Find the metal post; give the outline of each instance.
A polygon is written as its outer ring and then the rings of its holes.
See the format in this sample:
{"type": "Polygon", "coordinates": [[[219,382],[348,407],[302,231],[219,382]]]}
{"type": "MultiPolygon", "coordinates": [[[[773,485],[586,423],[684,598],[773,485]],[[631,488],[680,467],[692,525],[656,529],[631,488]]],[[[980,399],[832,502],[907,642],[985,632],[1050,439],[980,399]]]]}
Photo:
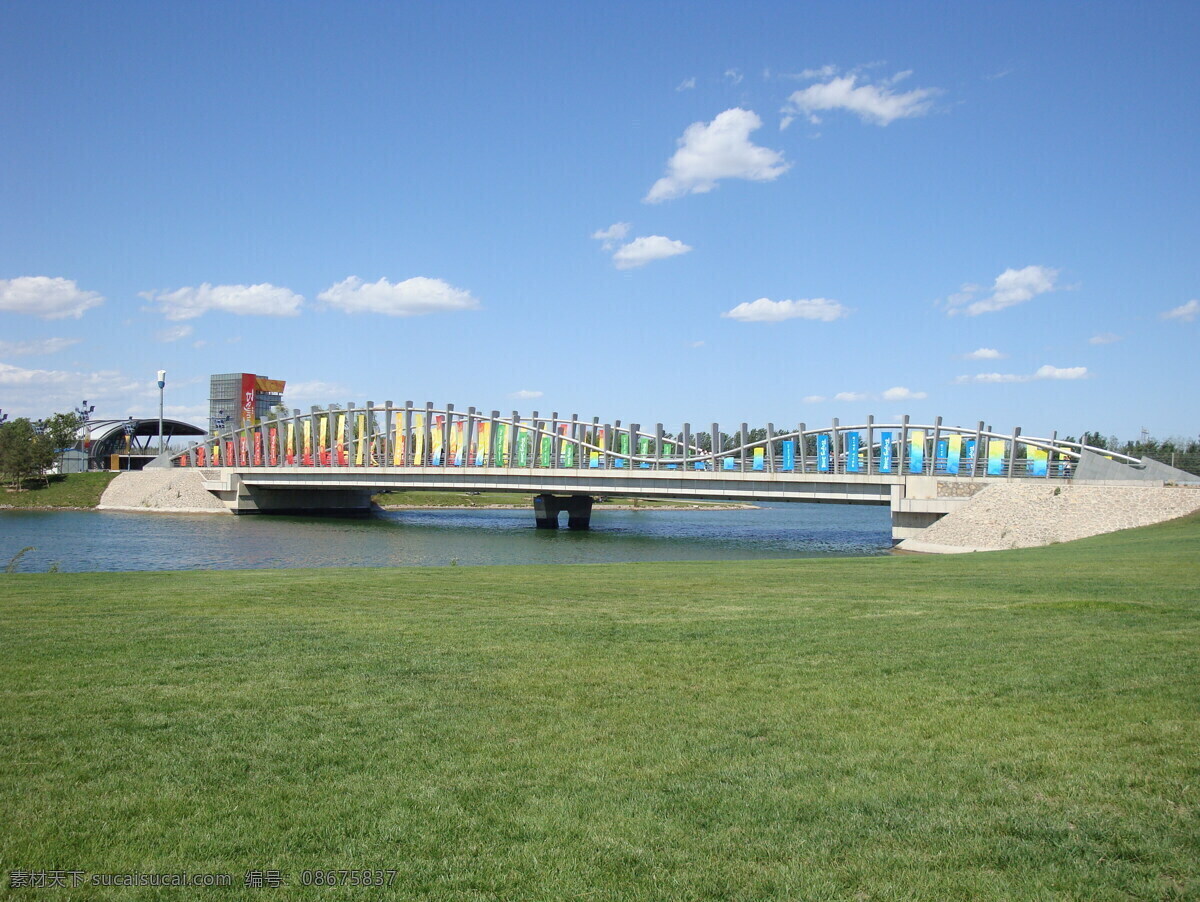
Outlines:
{"type": "Polygon", "coordinates": [[[1012,478],[1014,474],[1016,461],[1018,439],[1021,433],[1021,427],[1017,426],[1014,430],[1012,436],[1012,443],[1009,450],[1008,473],[1008,478],[1012,478]]]}
{"type": "Polygon", "coordinates": [[[931,450],[929,468],[929,475],[936,475],[936,463],[942,423],[942,416],[935,417],[934,431],[931,450]]]}
{"type": "Polygon", "coordinates": [[[471,453],[473,439],[476,429],[475,422],[476,414],[476,410],[472,405],[468,409],[467,420],[464,428],[463,441],[463,467],[474,466],[474,457],[471,453]]]}
{"type": "Polygon", "coordinates": [[[380,443],[380,452],[381,466],[393,466],[394,449],[393,414],[394,416],[393,402],[389,399],[385,404],[383,437],[380,443]]]}
{"type": "Polygon", "coordinates": [[[509,448],[506,457],[508,467],[512,467],[516,465],[517,436],[519,429],[520,416],[518,411],[513,411],[510,432],[508,439],[509,448]]]}
{"type": "Polygon", "coordinates": [[[773,423],[768,422],[766,426],[766,446],[765,450],[766,464],[767,472],[775,473],[775,435],[773,423]]]}
{"type": "Polygon", "coordinates": [[[414,457],[412,424],[413,410],[413,404],[411,400],[406,400],[402,421],[402,426],[404,433],[401,460],[401,466],[412,466],[414,457]]]}
{"type": "Polygon", "coordinates": [[[833,418],[831,426],[830,444],[831,448],[830,472],[834,474],[841,472],[839,469],[840,455],[840,444],[838,435],[839,431],[839,418],[833,418]]]}
{"type": "Polygon", "coordinates": [[[869,415],[867,421],[867,439],[866,472],[868,476],[874,474],[873,454],[874,442],[874,415],[869,415]]]}
{"type": "Polygon", "coordinates": [[[682,427],[682,440],[681,463],[681,468],[686,470],[691,456],[690,444],[691,440],[690,424],[685,422],[682,427]]]}
{"type": "Polygon", "coordinates": [[[983,421],[978,421],[974,447],[975,453],[972,462],[971,478],[974,478],[978,474],[980,461],[983,456],[983,440],[984,425],[983,421]]]}
{"type": "Polygon", "coordinates": [[[158,422],[159,442],[158,452],[160,456],[164,453],[164,442],[163,431],[165,383],[166,370],[157,370],[157,383],[160,393],[160,406],[158,422]]]}
{"type": "Polygon", "coordinates": [[[422,454],[419,463],[414,459],[414,464],[424,467],[430,462],[432,453],[431,446],[432,434],[433,406],[432,402],[427,401],[425,404],[422,429],[422,454]]]}

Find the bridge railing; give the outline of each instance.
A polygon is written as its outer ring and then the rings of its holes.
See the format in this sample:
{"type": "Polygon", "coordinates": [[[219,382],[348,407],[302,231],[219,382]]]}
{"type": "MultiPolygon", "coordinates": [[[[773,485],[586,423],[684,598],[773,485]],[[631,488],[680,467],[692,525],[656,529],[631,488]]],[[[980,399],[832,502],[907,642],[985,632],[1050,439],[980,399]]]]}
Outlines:
{"type": "Polygon", "coordinates": [[[500,416],[499,411],[455,410],[454,406],[372,404],[318,408],[225,431],[173,457],[176,466],[256,468],[294,467],[329,468],[395,468],[400,467],[647,470],[692,470],[810,474],[981,476],[1023,478],[1070,477],[1083,450],[1092,450],[1128,464],[1136,459],[1072,442],[1022,435],[1020,427],[1009,433],[996,432],[982,422],[973,427],[946,426],[940,417],[930,424],[868,420],[862,424],[842,425],[835,419],[829,425],[779,430],[772,423],[753,438],[745,422],[730,436],[715,422],[707,432],[695,433],[686,422],[679,431],[668,432],[658,423],[651,432],[638,425],[540,414],[500,416]]]}

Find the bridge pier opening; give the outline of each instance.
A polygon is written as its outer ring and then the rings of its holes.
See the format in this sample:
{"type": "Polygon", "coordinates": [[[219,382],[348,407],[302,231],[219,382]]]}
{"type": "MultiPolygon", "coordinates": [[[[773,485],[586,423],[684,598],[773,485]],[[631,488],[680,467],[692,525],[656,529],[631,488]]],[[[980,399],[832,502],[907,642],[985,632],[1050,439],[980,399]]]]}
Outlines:
{"type": "Polygon", "coordinates": [[[568,528],[572,530],[589,530],[593,500],[591,496],[584,495],[557,496],[550,494],[539,494],[533,498],[536,527],[540,529],[557,529],[559,525],[559,515],[565,510],[568,514],[568,528]]]}

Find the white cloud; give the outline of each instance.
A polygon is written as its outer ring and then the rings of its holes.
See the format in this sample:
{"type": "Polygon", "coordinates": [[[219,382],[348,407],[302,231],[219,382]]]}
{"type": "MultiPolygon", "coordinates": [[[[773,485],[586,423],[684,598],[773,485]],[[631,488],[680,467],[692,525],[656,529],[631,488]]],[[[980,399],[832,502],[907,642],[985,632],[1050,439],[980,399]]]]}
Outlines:
{"type": "MultiPolygon", "coordinates": [[[[97,406],[97,417],[112,416],[116,407],[126,404],[131,396],[136,396],[145,386],[144,381],[133,380],[116,370],[89,372],[74,372],[59,370],[27,369],[0,362],[0,385],[4,390],[4,410],[14,416],[42,417],[56,411],[73,410],[81,398],[86,398],[97,406]]],[[[147,415],[151,413],[149,406],[141,413],[147,415]]]]}
{"type": "Polygon", "coordinates": [[[720,316],[746,322],[778,322],[795,318],[831,322],[848,315],[851,311],[839,302],[822,298],[773,301],[766,298],[760,298],[752,302],[743,302],[720,316]]]}
{"type": "Polygon", "coordinates": [[[531,400],[541,398],[545,394],[541,391],[524,389],[511,393],[508,397],[515,400],[531,400]]]}
{"type": "Polygon", "coordinates": [[[902,386],[897,386],[886,390],[879,395],[859,392],[844,391],[833,395],[831,399],[822,395],[809,395],[802,398],[803,403],[822,403],[830,400],[844,402],[858,402],[881,399],[888,401],[921,400],[927,398],[927,393],[914,391],[902,386]]]}
{"type": "Polygon", "coordinates": [[[703,340],[696,340],[687,343],[687,347],[695,349],[701,348],[705,346],[706,342],[703,340]]]}
{"type": "Polygon", "coordinates": [[[1169,311],[1162,313],[1160,318],[1170,320],[1174,319],[1184,322],[1192,322],[1200,313],[1200,300],[1192,299],[1186,303],[1169,311]]]}
{"type": "Polygon", "coordinates": [[[1044,364],[1031,374],[1017,374],[987,373],[960,376],[956,379],[956,383],[990,383],[994,384],[1011,383],[1020,383],[1043,380],[1076,380],[1090,377],[1087,367],[1072,367],[1062,368],[1044,364]]]}
{"type": "Polygon", "coordinates": [[[653,184],[644,201],[650,203],[681,197],[691,193],[705,193],[714,189],[720,179],[737,178],[755,181],[770,181],[785,172],[791,165],[784,162],[782,153],[755,145],[749,139],[749,134],[762,126],[762,120],[752,111],[734,108],[722,112],[709,123],[697,122],[690,124],[678,142],[678,149],[668,162],[666,175],[653,184]]]}
{"type": "Polygon", "coordinates": [[[824,78],[829,78],[837,74],[838,70],[836,66],[831,65],[827,65],[819,68],[811,68],[803,70],[791,77],[806,80],[824,78]]]}
{"type": "Polygon", "coordinates": [[[1104,345],[1114,343],[1121,340],[1121,336],[1114,333],[1100,333],[1092,336],[1089,340],[1089,344],[1096,345],[1104,345]]]}
{"type": "Polygon", "coordinates": [[[1042,365],[1035,373],[1033,377],[1035,379],[1076,380],[1088,377],[1088,369],[1082,366],[1062,368],[1056,367],[1049,365],[1042,365]]]}
{"type": "Polygon", "coordinates": [[[79,290],[74,280],[62,278],[41,276],[24,276],[8,280],[0,279],[0,312],[17,313],[39,316],[44,319],[80,318],[85,311],[104,302],[105,298],[96,292],[79,290]]]}
{"type": "Polygon", "coordinates": [[[80,339],[56,337],[46,339],[23,341],[0,341],[0,354],[15,356],[43,356],[57,353],[80,342],[80,339]]]}
{"type": "Polygon", "coordinates": [[[680,92],[693,89],[696,84],[696,77],[689,77],[681,82],[675,89],[678,92],[680,92]]]}
{"type": "Polygon", "coordinates": [[[187,286],[168,292],[142,292],[140,296],[154,303],[162,305],[162,311],[167,319],[177,321],[197,318],[210,311],[219,311],[238,315],[295,316],[304,302],[304,298],[286,288],[264,283],[253,285],[215,285],[203,283],[195,287],[187,286]]]}
{"type": "Polygon", "coordinates": [[[631,224],[627,222],[618,222],[611,225],[606,229],[598,230],[591,235],[593,239],[601,241],[603,250],[611,250],[617,243],[625,238],[631,228],[631,224]]]}
{"type": "Polygon", "coordinates": [[[680,241],[667,238],[663,236],[653,235],[654,236],[639,237],[618,249],[613,256],[614,265],[619,269],[627,269],[639,267],[653,261],[687,253],[693,249],[680,241]]]}
{"type": "Polygon", "coordinates": [[[1056,290],[1059,270],[1032,264],[1019,270],[1009,268],[995,278],[991,294],[985,298],[973,300],[980,287],[973,285],[964,285],[961,291],[948,297],[946,303],[950,316],[962,311],[971,316],[998,311],[1028,301],[1040,295],[1056,290]],[[959,310],[965,304],[965,310],[959,310]]]}
{"type": "Polygon", "coordinates": [[[206,427],[209,414],[209,405],[205,403],[192,405],[164,405],[164,413],[167,418],[198,424],[206,427]]]}
{"type": "Polygon", "coordinates": [[[744,77],[740,70],[736,68],[729,68],[724,73],[724,77],[734,85],[738,85],[742,82],[744,77]]]}
{"type": "Polygon", "coordinates": [[[285,406],[304,410],[314,405],[326,406],[332,403],[345,403],[342,399],[352,394],[351,390],[339,383],[317,380],[286,382],[283,401],[285,406]]]}
{"type": "Polygon", "coordinates": [[[927,392],[912,391],[905,387],[901,386],[897,386],[886,390],[882,394],[883,400],[890,401],[913,400],[922,400],[927,398],[927,392]]]}
{"type": "Polygon", "coordinates": [[[155,332],[155,340],[166,343],[180,340],[189,336],[193,333],[193,326],[189,324],[182,324],[155,332]]]}
{"type": "MultiPolygon", "coordinates": [[[[886,126],[897,119],[924,116],[932,107],[932,98],[940,93],[939,89],[921,88],[902,93],[895,93],[891,86],[912,73],[902,72],[879,84],[857,84],[858,75],[852,73],[794,92],[781,111],[789,115],[803,114],[814,124],[821,122],[816,113],[832,110],[845,110],[856,114],[865,122],[886,126]]],[[[806,71],[818,77],[828,77],[832,74],[826,70],[806,71]]]]}
{"type": "Polygon", "coordinates": [[[435,313],[477,309],[480,305],[478,300],[465,290],[457,288],[438,278],[415,277],[393,284],[382,278],[377,283],[365,283],[356,276],[351,276],[319,294],[318,300],[349,313],[369,312],[403,317],[435,313]]]}
{"type": "Polygon", "coordinates": [[[982,360],[1005,359],[1006,355],[995,349],[983,347],[969,353],[961,355],[962,359],[971,360],[982,360]]]}

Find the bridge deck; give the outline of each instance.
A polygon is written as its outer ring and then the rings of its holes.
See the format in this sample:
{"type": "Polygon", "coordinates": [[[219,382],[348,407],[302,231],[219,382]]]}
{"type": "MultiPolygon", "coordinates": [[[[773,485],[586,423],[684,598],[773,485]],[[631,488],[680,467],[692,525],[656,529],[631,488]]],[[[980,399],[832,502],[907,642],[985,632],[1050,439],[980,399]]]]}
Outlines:
{"type": "MultiPolygon", "coordinates": [[[[906,486],[917,481],[937,481],[932,477],[885,474],[814,474],[720,471],[654,470],[482,467],[457,468],[437,467],[341,467],[337,468],[277,467],[273,468],[210,468],[203,470],[207,487],[214,491],[231,491],[233,476],[248,489],[274,491],[352,490],[369,492],[424,490],[572,494],[673,499],[717,499],[735,501],[794,501],[886,505],[901,497],[937,493],[904,491],[906,486]]],[[[974,481],[984,484],[993,480],[982,477],[974,481]]]]}

